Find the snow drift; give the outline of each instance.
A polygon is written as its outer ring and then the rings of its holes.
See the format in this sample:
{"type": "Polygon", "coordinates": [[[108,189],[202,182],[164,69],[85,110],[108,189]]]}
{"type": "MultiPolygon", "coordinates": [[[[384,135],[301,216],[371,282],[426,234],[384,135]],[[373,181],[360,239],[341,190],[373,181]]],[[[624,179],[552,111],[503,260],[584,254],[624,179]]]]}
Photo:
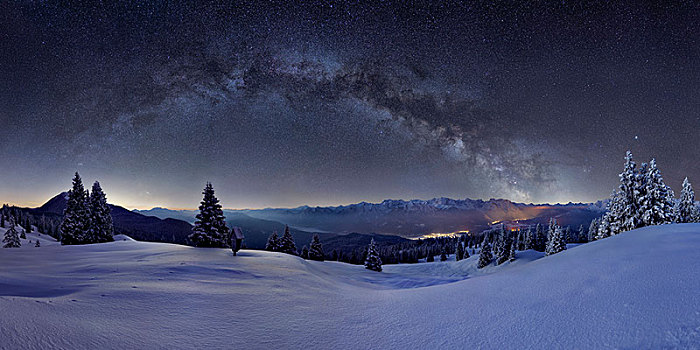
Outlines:
{"type": "Polygon", "coordinates": [[[237,258],[227,249],[202,249],[159,243],[123,241],[85,246],[62,246],[43,241],[40,248],[29,247],[0,250],[0,349],[90,348],[304,348],[383,349],[406,348],[700,348],[700,224],[680,224],[644,228],[576,247],[546,258],[532,251],[518,252],[521,260],[476,271],[476,256],[466,260],[389,266],[381,274],[343,263],[305,261],[293,256],[261,251],[241,251],[237,258]]]}

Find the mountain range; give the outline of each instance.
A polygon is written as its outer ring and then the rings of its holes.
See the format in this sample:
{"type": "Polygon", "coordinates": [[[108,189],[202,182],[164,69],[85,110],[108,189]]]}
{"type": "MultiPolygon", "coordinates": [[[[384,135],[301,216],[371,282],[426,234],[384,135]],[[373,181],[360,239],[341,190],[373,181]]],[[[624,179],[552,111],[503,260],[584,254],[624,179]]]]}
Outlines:
{"type": "MultiPolygon", "coordinates": [[[[379,203],[370,203],[364,202],[343,206],[321,207],[302,206],[295,208],[274,208],[235,210],[227,209],[223,211],[226,216],[236,218],[243,215],[249,218],[285,223],[299,230],[314,232],[346,234],[354,232],[392,235],[413,238],[436,233],[448,233],[462,231],[479,232],[498,222],[516,222],[522,225],[541,223],[546,224],[550,218],[556,218],[561,225],[577,226],[581,224],[587,225],[594,218],[601,215],[605,206],[603,201],[591,204],[583,203],[553,204],[522,204],[503,199],[478,200],[468,199],[435,198],[428,200],[385,200],[379,203]]],[[[155,216],[163,219],[172,217],[193,223],[197,210],[173,210],[158,207],[148,210],[136,210],[137,213],[155,216]]]]}

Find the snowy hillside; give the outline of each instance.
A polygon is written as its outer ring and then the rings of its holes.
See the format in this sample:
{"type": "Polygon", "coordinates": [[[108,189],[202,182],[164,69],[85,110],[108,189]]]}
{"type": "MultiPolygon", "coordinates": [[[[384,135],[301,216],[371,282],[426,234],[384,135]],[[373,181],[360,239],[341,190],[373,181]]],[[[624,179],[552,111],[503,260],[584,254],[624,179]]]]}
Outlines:
{"type": "Polygon", "coordinates": [[[0,349],[94,348],[225,348],[258,349],[278,348],[347,349],[479,348],[496,349],[529,348],[589,349],[604,348],[699,348],[700,342],[700,224],[682,224],[643,228],[580,246],[549,257],[531,251],[519,252],[519,261],[475,270],[476,257],[461,261],[386,266],[381,274],[343,263],[305,261],[293,256],[261,251],[242,251],[234,258],[229,250],[194,248],[169,244],[123,241],[85,246],[61,246],[54,243],[38,248],[0,249],[0,349]]]}

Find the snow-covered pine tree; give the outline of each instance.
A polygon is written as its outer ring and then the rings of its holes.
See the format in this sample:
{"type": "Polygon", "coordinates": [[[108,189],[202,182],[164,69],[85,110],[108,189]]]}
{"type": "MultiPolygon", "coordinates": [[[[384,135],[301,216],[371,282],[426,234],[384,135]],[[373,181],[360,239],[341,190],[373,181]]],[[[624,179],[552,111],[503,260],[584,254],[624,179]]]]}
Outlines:
{"type": "Polygon", "coordinates": [[[552,255],[567,249],[566,248],[566,243],[564,242],[562,230],[560,226],[554,226],[553,232],[550,236],[548,242],[546,251],[546,255],[552,255]]]}
{"type": "Polygon", "coordinates": [[[465,246],[464,246],[462,259],[466,259],[470,257],[469,250],[465,241],[465,246]]]}
{"type": "Polygon", "coordinates": [[[588,242],[587,234],[586,233],[583,224],[581,224],[578,229],[577,236],[577,242],[581,243],[585,243],[588,242]]]}
{"type": "Polygon", "coordinates": [[[621,195],[620,202],[621,210],[615,223],[611,222],[611,227],[616,227],[620,230],[613,234],[637,228],[641,222],[639,208],[639,188],[640,184],[639,175],[631,151],[627,151],[625,158],[625,165],[622,173],[619,174],[620,182],[619,188],[621,195]]]}
{"type": "Polygon", "coordinates": [[[546,248],[546,236],[544,232],[543,228],[539,223],[536,225],[535,234],[535,245],[534,249],[540,252],[544,252],[546,248]]]}
{"type": "Polygon", "coordinates": [[[594,241],[596,238],[598,233],[599,219],[600,218],[594,218],[590,223],[587,235],[587,241],[590,242],[594,241]]]}
{"type": "Polygon", "coordinates": [[[532,227],[533,226],[528,226],[526,233],[525,232],[524,250],[534,249],[535,245],[535,240],[534,233],[532,227]]]}
{"type": "Polygon", "coordinates": [[[502,259],[504,255],[507,255],[506,238],[506,232],[504,224],[501,224],[497,232],[494,248],[493,246],[493,252],[496,258],[496,264],[500,264],[500,260],[502,259]]]}
{"type": "Polygon", "coordinates": [[[285,227],[285,231],[279,242],[279,251],[285,253],[293,255],[297,255],[297,249],[293,237],[290,232],[288,224],[285,227]]]}
{"type": "Polygon", "coordinates": [[[203,192],[203,199],[200,204],[199,209],[192,232],[188,237],[195,247],[218,247],[223,248],[228,247],[229,243],[228,235],[231,233],[226,224],[222,208],[211,183],[207,182],[203,192]]]}
{"type": "Polygon", "coordinates": [[[482,244],[477,267],[480,269],[485,267],[489,265],[493,259],[492,251],[491,246],[487,241],[483,241],[482,244]]]}
{"type": "Polygon", "coordinates": [[[266,245],[265,250],[270,251],[278,251],[279,249],[279,238],[276,231],[274,231],[269,237],[266,245]]]}
{"type": "Polygon", "coordinates": [[[35,247],[40,247],[40,242],[37,238],[36,242],[35,247]]]}
{"type": "Polygon", "coordinates": [[[565,244],[566,243],[570,243],[574,241],[570,227],[571,226],[567,226],[565,230],[562,232],[564,232],[563,236],[565,244]]]}
{"type": "Polygon", "coordinates": [[[506,232],[503,228],[501,231],[501,235],[499,242],[499,250],[496,256],[496,264],[499,265],[509,260],[510,254],[510,249],[514,246],[512,238],[509,232],[506,232]]]}
{"type": "Polygon", "coordinates": [[[111,214],[111,210],[107,203],[106,196],[97,180],[93,185],[89,200],[92,228],[91,243],[98,243],[114,241],[113,235],[114,231],[112,218],[111,214]]]}
{"type": "Polygon", "coordinates": [[[447,259],[447,255],[446,250],[444,245],[441,246],[440,261],[446,261],[447,259]]]}
{"type": "Polygon", "coordinates": [[[455,251],[455,260],[458,261],[462,260],[464,257],[464,249],[461,241],[457,240],[455,251]]]}
{"type": "Polygon", "coordinates": [[[365,268],[375,271],[380,272],[382,271],[382,262],[376,249],[374,239],[372,239],[367,249],[367,253],[365,261],[365,268]]]}
{"type": "Polygon", "coordinates": [[[318,234],[314,234],[311,241],[308,254],[308,258],[311,260],[322,261],[324,261],[324,254],[321,242],[319,237],[318,234]]]}
{"type": "Polygon", "coordinates": [[[515,244],[511,244],[508,257],[508,261],[512,262],[512,261],[516,260],[516,253],[515,244]]]}
{"type": "Polygon", "coordinates": [[[555,218],[550,218],[548,225],[547,232],[547,241],[549,241],[554,233],[555,229],[559,226],[558,225],[555,218]]]}
{"type": "Polygon", "coordinates": [[[86,243],[89,236],[91,226],[90,213],[88,205],[88,194],[83,185],[82,180],[76,171],[73,181],[72,189],[68,193],[68,198],[64,212],[63,219],[60,226],[61,236],[61,244],[65,245],[82,244],[86,243]]]}
{"type": "Polygon", "coordinates": [[[656,163],[655,159],[652,159],[644,176],[645,178],[644,183],[645,187],[640,198],[640,207],[642,222],[644,226],[665,224],[673,222],[673,209],[674,203],[671,201],[667,192],[668,187],[664,182],[656,163]]]}
{"type": "Polygon", "coordinates": [[[698,208],[695,202],[695,197],[693,188],[687,177],[684,180],[681,193],[677,211],[677,223],[687,223],[696,222],[700,221],[700,213],[698,213],[698,208]]]}
{"type": "Polygon", "coordinates": [[[9,227],[6,231],[2,242],[4,243],[3,248],[20,248],[21,244],[20,238],[15,226],[14,218],[10,215],[9,222],[9,227]]]}
{"type": "Polygon", "coordinates": [[[309,249],[305,244],[302,248],[300,255],[301,258],[305,259],[309,259],[309,249]]]}

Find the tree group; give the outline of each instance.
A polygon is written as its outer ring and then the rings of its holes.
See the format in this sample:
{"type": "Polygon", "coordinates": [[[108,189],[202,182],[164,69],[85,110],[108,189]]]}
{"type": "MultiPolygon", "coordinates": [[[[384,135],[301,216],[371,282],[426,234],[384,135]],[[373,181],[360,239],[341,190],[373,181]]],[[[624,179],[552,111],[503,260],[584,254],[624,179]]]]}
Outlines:
{"type": "Polygon", "coordinates": [[[93,184],[92,193],[84,189],[82,180],[76,171],[72,188],[68,193],[68,198],[62,221],[60,225],[60,240],[62,245],[84,244],[106,242],[113,241],[113,235],[114,231],[111,213],[111,210],[107,203],[105,194],[97,181],[93,184]]]}

